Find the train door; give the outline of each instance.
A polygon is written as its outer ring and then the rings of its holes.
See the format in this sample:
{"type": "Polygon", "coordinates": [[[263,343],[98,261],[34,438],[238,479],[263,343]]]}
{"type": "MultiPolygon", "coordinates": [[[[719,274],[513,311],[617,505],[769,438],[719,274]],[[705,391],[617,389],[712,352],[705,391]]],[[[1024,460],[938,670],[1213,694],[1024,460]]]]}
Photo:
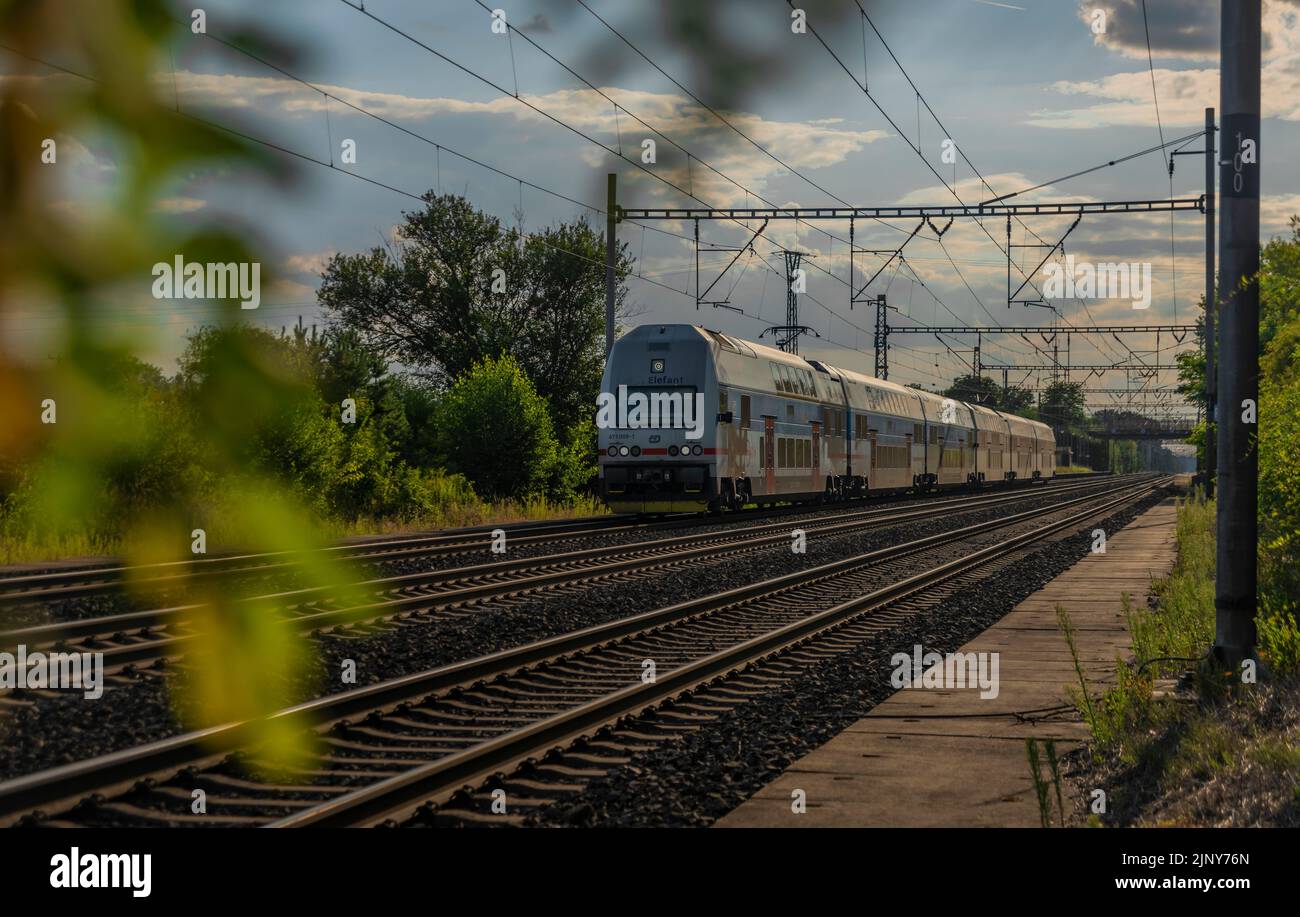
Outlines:
{"type": "Polygon", "coordinates": [[[868,482],[869,489],[873,489],[879,487],[879,476],[877,470],[877,452],[876,448],[877,434],[876,430],[870,430],[867,443],[869,452],[869,464],[870,474],[868,482]]]}
{"type": "Polygon", "coordinates": [[[764,416],[763,459],[765,480],[764,485],[765,493],[774,494],[776,490],[775,479],[775,418],[771,416],[764,416]]]}
{"type": "Polygon", "coordinates": [[[820,461],[820,449],[821,423],[817,421],[811,421],[812,451],[811,460],[812,492],[820,492],[822,488],[820,461]]]}
{"type": "Polygon", "coordinates": [[[751,397],[747,395],[741,395],[740,400],[741,409],[740,432],[740,443],[741,457],[738,463],[739,467],[739,474],[748,479],[750,474],[752,462],[752,454],[750,449],[751,437],[750,431],[751,417],[751,397]]]}

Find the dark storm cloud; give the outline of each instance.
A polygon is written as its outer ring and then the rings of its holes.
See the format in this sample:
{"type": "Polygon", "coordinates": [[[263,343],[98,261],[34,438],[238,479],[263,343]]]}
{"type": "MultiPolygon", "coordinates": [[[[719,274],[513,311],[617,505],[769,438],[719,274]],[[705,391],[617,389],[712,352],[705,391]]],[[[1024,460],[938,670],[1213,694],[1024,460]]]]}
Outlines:
{"type": "MultiPolygon", "coordinates": [[[[1151,50],[1154,56],[1216,57],[1219,49],[1220,0],[1146,0],[1146,16],[1150,31],[1151,50]]],[[[1095,10],[1103,10],[1107,13],[1106,34],[1098,37],[1101,43],[1133,56],[1143,57],[1146,53],[1146,31],[1144,27],[1142,0],[1079,0],[1079,14],[1088,24],[1093,21],[1095,10]]],[[[1267,29],[1262,36],[1262,49],[1266,53],[1273,47],[1267,29]]],[[[1300,9],[1300,0],[1274,0],[1280,5],[1300,9]]]]}
{"type": "MultiPolygon", "coordinates": [[[[1213,56],[1219,51],[1219,0],[1148,0],[1146,12],[1153,54],[1198,57],[1213,56]]],[[[1095,10],[1104,10],[1106,14],[1106,33],[1098,38],[1102,43],[1119,50],[1144,56],[1146,52],[1146,31],[1144,25],[1142,0],[1080,0],[1079,13],[1088,24],[1093,21],[1095,10]]]]}

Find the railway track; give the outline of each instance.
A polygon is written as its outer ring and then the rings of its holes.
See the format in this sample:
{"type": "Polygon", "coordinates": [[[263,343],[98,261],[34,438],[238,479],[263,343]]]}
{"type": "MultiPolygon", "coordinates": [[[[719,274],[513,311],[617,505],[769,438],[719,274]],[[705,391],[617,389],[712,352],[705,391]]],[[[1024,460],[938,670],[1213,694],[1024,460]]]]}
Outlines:
{"type": "MultiPolygon", "coordinates": [[[[291,552],[265,552],[210,556],[167,563],[128,565],[112,562],[64,567],[59,569],[0,575],[0,607],[51,603],[121,592],[129,581],[132,589],[145,593],[161,593],[200,581],[272,576],[294,572],[302,567],[305,561],[291,552]]],[[[490,552],[496,528],[505,532],[511,548],[574,540],[594,536],[628,534],[671,528],[717,525],[721,518],[696,514],[676,514],[649,520],[638,517],[608,516],[475,527],[423,535],[393,537],[335,545],[318,549],[319,555],[346,562],[383,563],[457,554],[490,552]]],[[[759,518],[774,518],[810,512],[808,506],[784,506],[772,508],[745,510],[725,517],[729,522],[759,518]]],[[[1049,486],[1076,478],[1105,477],[1074,474],[1057,476],[1049,486]]],[[[1021,490],[1032,485],[1028,481],[1006,492],[1021,490]]]]}
{"type": "Polygon", "coordinates": [[[618,744],[602,750],[598,731],[690,692],[697,692],[696,707],[710,708],[709,696],[743,695],[745,689],[728,687],[749,665],[788,663],[799,649],[867,624],[881,627],[907,611],[898,604],[931,598],[934,590],[1139,499],[1162,486],[1164,478],[1119,484],[1046,507],[1015,513],[560,636],[298,705],[274,716],[284,726],[312,730],[319,743],[315,758],[288,772],[293,783],[257,780],[270,766],[246,745],[254,724],[232,723],[0,783],[0,824],[31,824],[371,825],[405,818],[461,794],[464,786],[521,765],[572,782],[620,761],[618,744]],[[207,814],[191,815],[191,799],[200,788],[206,794],[207,814]],[[581,739],[583,750],[568,753],[578,767],[554,749],[581,739]],[[644,677],[652,660],[655,678],[644,677]]]}
{"type": "MultiPolygon", "coordinates": [[[[484,601],[533,594],[543,590],[608,582],[610,578],[752,553],[790,542],[791,523],[767,522],[694,534],[497,561],[490,563],[377,578],[354,584],[344,596],[324,586],[247,597],[240,601],[266,604],[269,612],[279,614],[284,625],[301,633],[394,619],[402,620],[473,606],[484,601]]],[[[113,673],[128,665],[138,667],[181,655],[201,637],[195,622],[203,607],[189,604],[47,623],[0,632],[0,650],[24,645],[29,651],[102,652],[106,671],[113,673]]],[[[799,521],[798,526],[809,536],[824,538],[883,526],[928,520],[960,512],[996,508],[1049,492],[1016,490],[943,499],[915,506],[895,505],[838,513],[799,521]]],[[[1087,481],[1053,486],[1050,494],[1062,495],[1096,489],[1100,482],[1087,481]]]]}

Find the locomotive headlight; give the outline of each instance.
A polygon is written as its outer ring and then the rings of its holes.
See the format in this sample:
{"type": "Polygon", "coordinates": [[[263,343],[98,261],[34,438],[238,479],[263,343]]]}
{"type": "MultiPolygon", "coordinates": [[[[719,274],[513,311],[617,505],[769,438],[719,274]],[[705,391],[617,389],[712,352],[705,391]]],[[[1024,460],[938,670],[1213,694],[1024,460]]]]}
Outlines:
{"type": "Polygon", "coordinates": [[[678,455],[679,450],[677,445],[673,444],[668,447],[668,453],[670,456],[674,456],[678,455]]]}
{"type": "Polygon", "coordinates": [[[641,448],[634,444],[631,448],[631,455],[635,457],[641,455],[641,448]]]}
{"type": "Polygon", "coordinates": [[[609,450],[609,454],[612,456],[617,457],[621,454],[620,447],[616,444],[610,446],[609,450]]]}
{"type": "Polygon", "coordinates": [[[691,447],[693,455],[698,456],[703,455],[703,447],[698,444],[691,447]]]}
{"type": "Polygon", "coordinates": [[[663,373],[665,370],[665,361],[662,359],[652,359],[651,364],[651,373],[663,373]]]}

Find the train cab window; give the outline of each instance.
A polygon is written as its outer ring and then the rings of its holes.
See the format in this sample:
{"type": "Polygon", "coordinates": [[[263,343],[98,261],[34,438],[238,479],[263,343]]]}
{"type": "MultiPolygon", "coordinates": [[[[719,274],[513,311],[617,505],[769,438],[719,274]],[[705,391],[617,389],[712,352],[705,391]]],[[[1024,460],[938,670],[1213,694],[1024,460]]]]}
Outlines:
{"type": "Polygon", "coordinates": [[[748,395],[742,395],[740,399],[741,407],[741,429],[748,429],[751,421],[751,397],[748,395]]]}

